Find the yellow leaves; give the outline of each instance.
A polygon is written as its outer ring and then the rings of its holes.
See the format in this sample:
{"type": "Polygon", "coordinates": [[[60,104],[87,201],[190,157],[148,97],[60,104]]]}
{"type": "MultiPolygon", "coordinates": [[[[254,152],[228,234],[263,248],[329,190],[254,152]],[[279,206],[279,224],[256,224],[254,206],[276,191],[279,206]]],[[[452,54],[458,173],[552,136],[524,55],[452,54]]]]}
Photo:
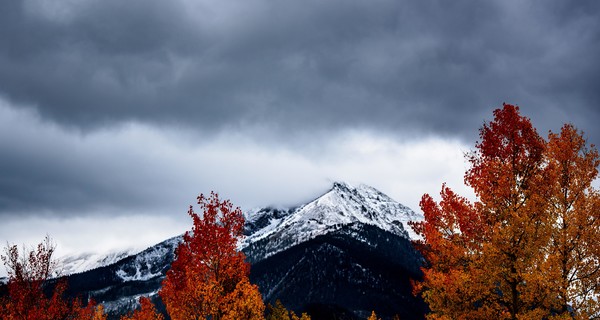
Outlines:
{"type": "Polygon", "coordinates": [[[600,159],[596,148],[588,146],[582,135],[571,125],[565,125],[559,134],[550,133],[548,140],[543,140],[536,132],[529,119],[521,116],[518,107],[505,104],[503,108],[494,111],[494,120],[484,125],[480,131],[481,142],[476,144],[477,150],[466,155],[472,167],[465,173],[465,182],[474,189],[479,201],[471,206],[455,195],[444,185],[441,193],[442,201],[437,203],[426,194],[420,204],[426,221],[410,225],[425,240],[416,244],[429,264],[423,271],[425,276],[422,284],[415,286],[432,310],[429,319],[493,319],[512,318],[523,319],[560,318],[562,314],[581,318],[600,317],[600,246],[596,243],[600,237],[600,196],[590,183],[597,178],[600,159]]]}
{"type": "Polygon", "coordinates": [[[121,317],[121,320],[162,320],[165,318],[160,314],[158,313],[149,298],[145,297],[140,299],[140,307],[137,311],[136,309],[133,314],[129,316],[125,316],[121,317]]]}
{"type": "Polygon", "coordinates": [[[95,308],[92,318],[91,316],[91,320],[107,320],[107,316],[104,311],[104,307],[103,305],[99,305],[95,308]]]}
{"type": "Polygon", "coordinates": [[[267,313],[266,320],[290,320],[290,317],[289,312],[283,305],[280,300],[276,300],[275,305],[268,304],[267,309],[267,313]]]}
{"type": "Polygon", "coordinates": [[[221,309],[225,311],[222,320],[253,320],[264,319],[263,315],[265,308],[263,301],[257,286],[249,283],[247,279],[244,279],[237,284],[235,290],[224,298],[224,305],[221,309]]]}
{"type": "Polygon", "coordinates": [[[290,319],[293,320],[311,320],[311,317],[306,313],[302,313],[300,317],[298,317],[292,310],[291,313],[290,319]]]}
{"type": "Polygon", "coordinates": [[[372,311],[372,312],[370,316],[367,320],[381,320],[381,319],[377,317],[375,311],[372,311]]]}
{"type": "Polygon", "coordinates": [[[471,270],[465,271],[457,269],[446,272],[427,272],[427,277],[425,281],[429,288],[422,294],[432,310],[444,310],[436,314],[439,316],[443,315],[451,319],[467,318],[476,319],[495,319],[499,313],[497,305],[489,303],[486,298],[494,289],[494,284],[483,281],[477,281],[476,276],[482,279],[484,275],[478,274],[478,270],[471,270]]]}
{"type": "Polygon", "coordinates": [[[300,317],[293,311],[288,311],[283,305],[280,300],[276,300],[275,304],[274,306],[270,304],[267,307],[267,311],[266,320],[310,320],[311,318],[306,313],[302,313],[300,317]]]}
{"type": "Polygon", "coordinates": [[[595,148],[589,148],[582,134],[571,125],[564,125],[559,134],[550,133],[548,145],[548,165],[550,173],[555,182],[549,197],[550,211],[555,221],[552,227],[551,244],[548,248],[549,254],[544,267],[551,274],[559,295],[550,304],[558,310],[571,310],[576,317],[587,318],[600,316],[598,279],[600,278],[597,274],[600,263],[600,254],[597,243],[600,236],[600,198],[591,183],[597,178],[600,159],[598,152],[595,148]]]}

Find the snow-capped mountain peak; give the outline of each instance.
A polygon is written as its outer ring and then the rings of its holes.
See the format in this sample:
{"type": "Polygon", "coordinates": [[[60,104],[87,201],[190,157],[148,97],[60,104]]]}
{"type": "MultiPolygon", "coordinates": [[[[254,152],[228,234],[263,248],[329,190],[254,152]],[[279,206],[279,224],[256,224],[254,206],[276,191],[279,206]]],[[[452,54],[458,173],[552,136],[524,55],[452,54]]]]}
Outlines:
{"type": "Polygon", "coordinates": [[[346,183],[340,182],[336,182],[330,191],[314,201],[306,205],[303,209],[305,215],[312,215],[316,218],[322,221],[328,221],[335,224],[339,223],[344,224],[359,222],[376,226],[384,230],[400,235],[412,236],[410,229],[403,225],[408,221],[421,219],[421,217],[415,213],[409,208],[395,201],[388,196],[374,188],[364,184],[354,187],[346,183]]]}
{"type": "Polygon", "coordinates": [[[297,208],[289,209],[264,209],[246,214],[248,224],[254,227],[248,231],[247,236],[241,246],[242,249],[263,239],[272,238],[268,243],[280,245],[270,248],[266,255],[271,255],[299,243],[306,241],[344,226],[357,223],[372,225],[381,229],[406,238],[417,238],[405,222],[422,220],[422,217],[414,212],[409,208],[395,201],[383,193],[372,187],[362,184],[356,187],[344,182],[335,182],[330,190],[314,200],[297,208]]]}

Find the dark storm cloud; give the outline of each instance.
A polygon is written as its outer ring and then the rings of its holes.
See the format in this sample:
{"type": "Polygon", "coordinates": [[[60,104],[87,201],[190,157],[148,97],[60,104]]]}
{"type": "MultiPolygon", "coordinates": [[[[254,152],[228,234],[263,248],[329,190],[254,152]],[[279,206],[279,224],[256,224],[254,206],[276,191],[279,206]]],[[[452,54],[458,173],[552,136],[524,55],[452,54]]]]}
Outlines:
{"type": "MultiPolygon", "coordinates": [[[[252,187],[258,174],[254,167],[273,167],[269,154],[240,170],[233,159],[223,171],[219,165],[234,156],[221,147],[201,172],[193,172],[210,153],[187,157],[185,142],[174,150],[161,151],[172,143],[156,132],[193,129],[191,148],[193,152],[195,139],[208,140],[228,131],[275,150],[285,144],[305,151],[317,145],[318,158],[328,156],[327,133],[355,129],[400,140],[436,136],[459,139],[472,146],[479,126],[503,102],[519,104],[543,134],[567,121],[586,131],[591,142],[600,142],[600,1],[398,1],[394,0],[350,1],[343,0],[275,1],[270,0],[224,1],[103,0],[65,1],[26,0],[0,1],[0,215],[28,214],[41,211],[68,216],[91,212],[160,210],[171,212],[174,204],[188,204],[201,183],[209,189],[223,180],[252,187]],[[147,128],[132,137],[122,127],[133,123],[147,128]],[[217,176],[227,169],[228,180],[217,176]]],[[[319,172],[301,159],[297,165],[319,172]]],[[[297,154],[279,159],[292,162],[297,154]]],[[[299,172],[285,177],[299,179],[299,172]]],[[[316,185],[306,177],[304,185],[316,185]]]]}
{"type": "Polygon", "coordinates": [[[86,129],[129,120],[188,125],[211,131],[229,128],[242,130],[246,127],[265,126],[276,133],[347,127],[376,128],[398,133],[430,133],[472,138],[481,122],[504,101],[519,104],[544,129],[557,128],[562,122],[571,121],[600,139],[594,123],[599,119],[600,85],[600,4],[596,1],[507,1],[485,2],[459,1],[278,1],[256,0],[234,4],[217,1],[109,1],[72,2],[24,1],[3,1],[0,10],[0,93],[17,104],[36,108],[43,116],[63,124],[86,129]]]}
{"type": "Polygon", "coordinates": [[[148,148],[144,141],[131,134],[119,134],[103,133],[92,136],[82,136],[72,132],[65,131],[36,119],[29,113],[10,111],[0,100],[0,149],[2,153],[0,160],[0,215],[19,216],[23,215],[56,216],[80,216],[97,213],[112,214],[151,209],[160,212],[164,203],[173,194],[167,189],[159,189],[155,186],[166,185],[165,175],[179,177],[176,168],[165,168],[162,172],[155,169],[164,167],[163,158],[155,156],[155,152],[143,152],[148,148]],[[136,151],[133,147],[139,147],[142,151],[136,151]]]}

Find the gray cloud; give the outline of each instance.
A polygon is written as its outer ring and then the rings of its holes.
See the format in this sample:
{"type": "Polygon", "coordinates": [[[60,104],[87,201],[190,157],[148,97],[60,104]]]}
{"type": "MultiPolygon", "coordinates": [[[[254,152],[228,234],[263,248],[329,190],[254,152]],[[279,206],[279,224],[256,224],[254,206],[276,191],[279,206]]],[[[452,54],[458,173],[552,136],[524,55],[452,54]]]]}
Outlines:
{"type": "Polygon", "coordinates": [[[83,134],[43,121],[32,112],[16,111],[0,101],[0,148],[4,155],[0,160],[0,217],[5,220],[40,217],[45,219],[87,217],[113,217],[130,215],[167,216],[187,222],[186,210],[200,192],[217,191],[246,209],[257,206],[272,205],[295,205],[310,199],[329,188],[334,180],[368,183],[386,190],[403,202],[416,208],[421,194],[437,189],[443,181],[460,181],[462,177],[462,144],[436,139],[424,142],[402,143],[374,132],[348,130],[321,140],[321,149],[312,151],[272,147],[234,133],[200,141],[194,131],[167,130],[133,123],[83,134]]]}
{"type": "Polygon", "coordinates": [[[369,183],[415,209],[422,193],[435,193],[444,180],[463,194],[469,193],[459,186],[465,168],[460,154],[474,144],[479,126],[504,102],[519,104],[543,135],[569,121],[587,132],[590,142],[600,144],[600,1],[414,1],[376,0],[371,1],[321,0],[295,1],[249,0],[234,4],[208,0],[103,0],[63,1],[27,0],[0,2],[0,221],[0,234],[18,242],[18,236],[28,234],[33,220],[36,229],[60,232],[74,249],[77,233],[102,237],[112,232],[113,244],[123,237],[122,221],[142,221],[147,215],[158,221],[155,232],[166,225],[179,233],[188,220],[185,211],[199,192],[219,191],[239,205],[291,204],[312,198],[337,179],[369,183]],[[100,231],[98,221],[107,222],[100,231]]]}
{"type": "Polygon", "coordinates": [[[86,130],[133,120],[164,125],[183,125],[209,132],[229,129],[244,130],[254,127],[268,127],[271,134],[290,136],[350,127],[374,128],[401,136],[409,134],[438,134],[473,139],[482,120],[504,101],[520,104],[542,129],[556,129],[565,121],[573,122],[594,137],[600,137],[595,125],[598,115],[600,70],[597,58],[600,54],[600,4],[594,1],[570,2],[502,1],[473,4],[469,1],[400,2],[383,0],[366,2],[314,1],[305,2],[254,0],[233,5],[214,1],[111,1],[49,3],[45,1],[5,2],[0,11],[0,93],[17,104],[35,108],[44,117],[65,125],[86,130]]]}
{"type": "Polygon", "coordinates": [[[0,221],[0,241],[35,243],[49,231],[68,252],[135,246],[143,247],[187,229],[189,222],[185,212],[198,193],[215,190],[242,207],[273,204],[294,205],[317,195],[337,179],[371,184],[416,210],[422,193],[436,193],[443,181],[467,197],[470,191],[461,184],[465,165],[461,153],[474,145],[478,128],[502,102],[518,104],[543,135],[569,121],[585,131],[591,142],[600,144],[600,1],[407,1],[385,0],[361,1],[331,0],[286,1],[138,0],[0,1],[0,221]]]}

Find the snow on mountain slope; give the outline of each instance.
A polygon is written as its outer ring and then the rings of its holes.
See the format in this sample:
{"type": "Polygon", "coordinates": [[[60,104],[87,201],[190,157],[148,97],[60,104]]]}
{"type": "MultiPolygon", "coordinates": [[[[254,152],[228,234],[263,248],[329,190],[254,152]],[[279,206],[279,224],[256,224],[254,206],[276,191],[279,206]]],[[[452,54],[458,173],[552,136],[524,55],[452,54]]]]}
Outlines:
{"type": "Polygon", "coordinates": [[[69,255],[58,258],[58,264],[61,270],[61,275],[67,275],[84,272],[86,271],[105,266],[110,265],[122,259],[135,254],[141,250],[135,249],[127,249],[123,250],[104,254],[98,253],[85,253],[77,255],[69,255]]]}
{"type": "Polygon", "coordinates": [[[338,229],[342,226],[357,223],[372,225],[389,232],[410,239],[416,239],[416,235],[406,223],[410,221],[421,221],[423,217],[374,188],[366,185],[352,186],[346,183],[336,182],[329,191],[313,201],[294,209],[264,209],[251,211],[246,214],[247,224],[255,227],[249,231],[240,246],[242,250],[257,242],[269,242],[269,247],[263,258],[284,250],[294,245],[338,229]]]}
{"type": "MultiPolygon", "coordinates": [[[[253,264],[253,277],[262,281],[263,288],[275,300],[280,293],[284,297],[317,297],[315,301],[327,302],[328,297],[339,297],[348,306],[354,306],[354,300],[344,298],[338,293],[347,291],[350,296],[365,292],[365,287],[376,296],[380,294],[389,297],[397,297],[395,288],[402,285],[393,285],[388,291],[380,283],[395,283],[386,277],[388,268],[393,268],[395,277],[399,269],[408,274],[419,268],[419,256],[407,240],[417,237],[405,222],[423,220],[421,216],[372,187],[361,185],[355,187],[345,183],[334,183],[331,189],[313,201],[294,208],[262,208],[245,212],[246,221],[243,239],[237,247],[246,254],[248,261],[253,264]],[[298,272],[291,273],[283,268],[290,263],[299,266],[298,272]],[[308,289],[308,294],[297,294],[296,288],[308,289]],[[341,279],[337,285],[330,280],[332,275],[341,279]],[[291,287],[282,285],[291,283],[292,279],[298,284],[291,287]],[[275,272],[273,266],[280,266],[281,272],[275,272]]],[[[64,274],[70,274],[69,287],[83,296],[88,296],[105,305],[105,310],[115,317],[125,314],[136,307],[140,296],[155,296],[173,260],[176,247],[182,240],[182,236],[176,236],[128,257],[115,254],[108,256],[82,255],[65,260],[64,274]],[[82,273],[72,274],[88,268],[93,270],[82,273]],[[110,264],[102,268],[93,269],[103,264],[110,264]]],[[[307,301],[295,298],[298,306],[307,301]]]]}
{"type": "MultiPolygon", "coordinates": [[[[372,225],[400,236],[411,239],[418,238],[406,222],[422,220],[422,216],[374,188],[363,184],[355,187],[343,182],[336,182],[329,191],[309,203],[293,208],[263,208],[245,211],[245,237],[239,245],[240,250],[246,250],[251,245],[257,242],[269,242],[260,250],[265,252],[255,257],[261,259],[286,249],[294,245],[338,229],[342,226],[358,223],[372,225]]],[[[64,275],[74,274],[109,265],[129,256],[135,255],[135,262],[126,270],[121,270],[117,275],[125,281],[138,280],[156,277],[160,268],[153,267],[153,261],[160,260],[159,255],[172,255],[176,246],[182,240],[180,235],[143,251],[131,249],[105,254],[94,254],[88,253],[58,258],[64,275]]]]}
{"type": "Polygon", "coordinates": [[[179,244],[183,240],[183,236],[178,236],[168,239],[141,252],[132,257],[131,260],[124,264],[116,271],[116,275],[125,282],[132,281],[142,281],[162,277],[165,273],[173,259],[175,250],[179,244]]]}
{"type": "Polygon", "coordinates": [[[177,245],[182,240],[182,236],[176,236],[143,250],[133,248],[119,251],[102,254],[96,253],[85,253],[78,255],[69,255],[58,258],[58,264],[62,275],[68,275],[80,273],[102,267],[111,265],[121,260],[131,256],[135,256],[133,269],[129,269],[127,272],[122,271],[117,275],[126,281],[139,280],[156,276],[156,274],[148,273],[153,262],[168,254],[172,255],[177,245]]]}

